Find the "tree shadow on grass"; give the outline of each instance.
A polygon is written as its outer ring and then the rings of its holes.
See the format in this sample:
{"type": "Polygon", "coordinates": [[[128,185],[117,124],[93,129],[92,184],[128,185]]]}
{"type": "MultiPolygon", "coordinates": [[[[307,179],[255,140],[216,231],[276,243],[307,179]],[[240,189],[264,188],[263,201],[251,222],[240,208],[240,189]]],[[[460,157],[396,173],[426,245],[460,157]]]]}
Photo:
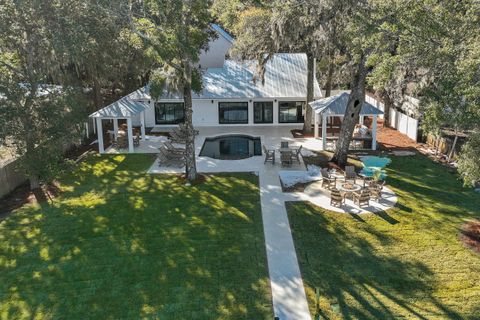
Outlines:
{"type": "Polygon", "coordinates": [[[64,193],[52,203],[43,203],[39,206],[24,207],[0,224],[0,305],[8,318],[31,318],[35,317],[81,319],[91,318],[106,319],[153,317],[163,319],[272,319],[272,310],[257,184],[257,177],[249,175],[213,177],[197,187],[184,187],[175,176],[154,176],[145,173],[151,160],[145,156],[104,156],[91,159],[69,175],[62,186],[64,193]],[[240,207],[227,193],[240,195],[242,199],[240,207]],[[222,184],[222,192],[218,191],[218,184],[222,184]]]}
{"type": "Polygon", "coordinates": [[[438,318],[461,319],[460,315],[443,304],[431,294],[436,282],[434,273],[422,262],[406,260],[397,255],[378,250],[389,246],[373,246],[376,242],[395,244],[395,239],[377,231],[363,222],[357,232],[325,216],[326,212],[305,203],[288,203],[287,208],[303,279],[306,286],[310,309],[314,313],[314,289],[320,288],[320,303],[322,316],[327,319],[340,317],[346,319],[392,319],[400,317],[423,319],[438,318]]]}

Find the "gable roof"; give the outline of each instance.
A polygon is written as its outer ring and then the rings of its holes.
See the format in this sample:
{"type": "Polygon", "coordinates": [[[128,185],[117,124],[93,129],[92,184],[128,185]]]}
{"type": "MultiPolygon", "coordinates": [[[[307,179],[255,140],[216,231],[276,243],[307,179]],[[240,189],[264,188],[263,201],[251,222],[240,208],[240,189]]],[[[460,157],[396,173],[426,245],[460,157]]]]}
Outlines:
{"type": "MultiPolygon", "coordinates": [[[[309,103],[315,113],[320,114],[326,113],[324,114],[331,116],[340,115],[344,115],[346,110],[349,97],[350,94],[346,92],[342,92],[342,93],[332,96],[314,101],[309,103]]],[[[360,112],[360,115],[379,115],[384,114],[384,112],[370,104],[365,101],[360,112]]]]}
{"type": "Polygon", "coordinates": [[[221,36],[231,43],[235,42],[234,41],[234,39],[230,34],[217,24],[212,23],[211,22],[210,27],[215,31],[221,36]]]}
{"type": "Polygon", "coordinates": [[[139,101],[132,100],[126,96],[118,100],[107,106],[91,114],[89,117],[94,118],[129,118],[140,113],[148,108],[149,106],[147,103],[139,101]]]}

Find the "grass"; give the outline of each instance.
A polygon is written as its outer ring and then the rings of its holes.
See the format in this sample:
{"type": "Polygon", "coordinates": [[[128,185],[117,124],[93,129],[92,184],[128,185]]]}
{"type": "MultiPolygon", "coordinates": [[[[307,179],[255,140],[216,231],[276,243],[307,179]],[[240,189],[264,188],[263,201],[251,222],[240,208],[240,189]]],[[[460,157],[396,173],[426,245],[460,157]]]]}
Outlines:
{"type": "Polygon", "coordinates": [[[146,318],[169,319],[272,319],[272,311],[259,199],[258,178],[250,174],[210,175],[205,182],[188,188],[175,176],[155,176],[144,173],[154,160],[146,155],[93,156],[61,181],[62,195],[52,203],[44,203],[40,206],[25,206],[0,223],[0,319],[94,319],[131,319],[146,318]]]}
{"type": "Polygon", "coordinates": [[[326,319],[478,319],[480,312],[480,255],[463,246],[459,239],[460,227],[467,221],[480,217],[480,197],[472,189],[463,189],[456,175],[447,172],[445,168],[421,156],[409,157],[394,157],[392,163],[388,168],[388,184],[399,195],[399,204],[387,212],[358,216],[329,212],[305,203],[289,203],[287,207],[296,248],[312,315],[315,315],[315,288],[319,288],[321,315],[326,319]]]}

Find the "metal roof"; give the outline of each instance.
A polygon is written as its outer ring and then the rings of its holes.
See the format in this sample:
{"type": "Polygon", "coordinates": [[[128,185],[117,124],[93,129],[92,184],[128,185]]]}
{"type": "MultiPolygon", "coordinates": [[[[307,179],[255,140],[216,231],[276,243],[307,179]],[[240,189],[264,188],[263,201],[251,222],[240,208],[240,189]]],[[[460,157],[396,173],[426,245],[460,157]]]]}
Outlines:
{"type": "MultiPolygon", "coordinates": [[[[267,63],[265,69],[265,80],[263,85],[260,79],[254,80],[257,76],[256,73],[257,61],[244,61],[226,60],[222,68],[208,68],[203,75],[203,91],[199,94],[192,93],[192,99],[240,99],[263,98],[297,98],[305,101],[307,91],[307,59],[306,54],[279,53],[274,55],[267,63]]],[[[160,100],[182,100],[182,95],[176,92],[167,92],[161,96],[160,100]]],[[[319,98],[323,96],[315,76],[314,78],[314,97],[319,98]]],[[[149,86],[145,86],[142,94],[144,99],[150,99],[149,92],[149,86]]]]}
{"type": "MultiPolygon", "coordinates": [[[[324,113],[330,116],[344,115],[346,110],[349,97],[350,93],[344,92],[339,94],[325,98],[314,101],[309,103],[315,113],[321,114],[324,113]]],[[[384,112],[370,104],[365,101],[360,112],[360,115],[379,115],[384,114],[384,112]]]]}
{"type": "Polygon", "coordinates": [[[140,113],[148,108],[149,106],[146,102],[136,101],[130,99],[126,96],[115,102],[91,114],[89,117],[96,118],[129,118],[140,113]]]}
{"type": "Polygon", "coordinates": [[[210,26],[212,29],[218,33],[228,41],[231,43],[233,43],[234,39],[232,36],[221,27],[217,24],[211,23],[210,26]]]}

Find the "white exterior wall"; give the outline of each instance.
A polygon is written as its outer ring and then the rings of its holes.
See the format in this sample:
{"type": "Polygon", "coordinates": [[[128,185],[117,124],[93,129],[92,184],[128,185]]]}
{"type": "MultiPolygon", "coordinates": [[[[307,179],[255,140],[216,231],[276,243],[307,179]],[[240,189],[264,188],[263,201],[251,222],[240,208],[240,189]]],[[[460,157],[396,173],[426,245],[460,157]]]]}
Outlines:
{"type": "MultiPolygon", "coordinates": [[[[278,123],[279,115],[279,110],[278,106],[280,101],[302,101],[302,99],[296,98],[263,98],[261,99],[232,99],[212,100],[199,100],[193,100],[193,122],[194,126],[244,126],[248,125],[253,126],[280,126],[284,125],[289,126],[295,125],[295,123],[278,123]],[[218,106],[219,102],[248,102],[248,124],[220,124],[219,119],[218,106]],[[255,124],[254,119],[253,106],[255,101],[269,101],[273,102],[273,123],[263,123],[255,124]]],[[[151,101],[150,108],[145,111],[146,127],[170,127],[176,125],[155,125],[155,114],[153,101],[151,101]]],[[[161,100],[161,102],[179,102],[179,100],[161,100]]]]}
{"type": "Polygon", "coordinates": [[[217,39],[209,42],[209,47],[207,51],[201,51],[199,58],[199,64],[202,69],[211,68],[219,68],[223,67],[226,55],[230,49],[232,45],[232,43],[225,39],[223,36],[219,35],[217,39]]]}

